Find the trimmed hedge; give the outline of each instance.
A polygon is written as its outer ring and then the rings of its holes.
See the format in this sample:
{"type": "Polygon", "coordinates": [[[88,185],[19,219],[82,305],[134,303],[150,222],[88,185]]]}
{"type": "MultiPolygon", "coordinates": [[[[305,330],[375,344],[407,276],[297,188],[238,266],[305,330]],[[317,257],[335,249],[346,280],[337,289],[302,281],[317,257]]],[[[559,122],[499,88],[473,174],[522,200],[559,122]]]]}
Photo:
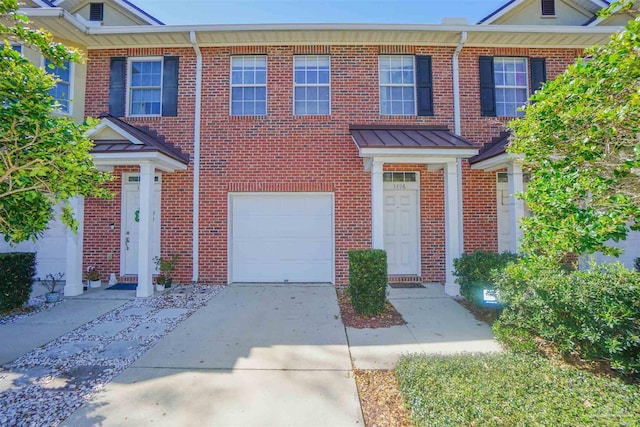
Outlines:
{"type": "Polygon", "coordinates": [[[33,277],[35,274],[35,268],[36,262],[35,253],[15,253],[0,253],[0,312],[6,312],[23,306],[28,300],[32,289],[33,277]]]}
{"type": "Polygon", "coordinates": [[[624,375],[640,376],[640,273],[627,269],[619,263],[598,265],[592,264],[587,271],[563,271],[560,265],[549,260],[530,258],[505,268],[497,277],[496,285],[505,308],[500,318],[494,325],[494,332],[498,338],[514,350],[525,351],[537,350],[540,338],[565,355],[576,354],[582,359],[597,361],[609,361],[612,367],[624,375]]]}
{"type": "Polygon", "coordinates": [[[476,251],[472,253],[463,253],[460,258],[454,259],[454,274],[457,278],[456,281],[460,286],[460,292],[467,300],[480,307],[485,306],[483,299],[483,289],[495,290],[493,276],[496,272],[501,270],[510,263],[517,261],[518,255],[507,252],[499,253],[484,251],[476,251]]]}
{"type": "Polygon", "coordinates": [[[385,250],[373,249],[367,249],[365,250],[354,250],[348,251],[349,263],[349,285],[348,290],[351,297],[351,302],[356,312],[360,314],[378,314],[384,310],[386,302],[387,270],[387,258],[385,250]]]}

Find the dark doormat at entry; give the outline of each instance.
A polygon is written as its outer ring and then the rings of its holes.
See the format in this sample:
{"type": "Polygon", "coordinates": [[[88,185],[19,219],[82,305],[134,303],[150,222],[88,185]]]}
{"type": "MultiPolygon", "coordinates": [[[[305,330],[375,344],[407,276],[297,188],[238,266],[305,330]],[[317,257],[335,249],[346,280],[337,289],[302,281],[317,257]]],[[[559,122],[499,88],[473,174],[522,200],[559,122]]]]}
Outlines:
{"type": "Polygon", "coordinates": [[[393,283],[388,283],[391,288],[397,289],[418,288],[424,288],[424,287],[421,283],[413,282],[406,282],[408,283],[400,282],[397,282],[393,283]]]}
{"type": "Polygon", "coordinates": [[[106,288],[106,290],[136,290],[137,286],[137,283],[117,283],[114,285],[106,288]]]}

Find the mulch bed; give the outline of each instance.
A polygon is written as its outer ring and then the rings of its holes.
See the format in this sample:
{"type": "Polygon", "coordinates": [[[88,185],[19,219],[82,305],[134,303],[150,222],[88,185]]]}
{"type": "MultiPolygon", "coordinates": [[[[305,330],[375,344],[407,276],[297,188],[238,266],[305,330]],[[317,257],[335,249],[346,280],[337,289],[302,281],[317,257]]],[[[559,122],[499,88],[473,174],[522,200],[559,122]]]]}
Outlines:
{"type": "Polygon", "coordinates": [[[470,302],[464,298],[460,297],[458,298],[454,298],[454,300],[466,309],[473,315],[475,319],[486,323],[492,325],[494,321],[498,319],[499,313],[498,308],[481,308],[470,302]]]}
{"type": "Polygon", "coordinates": [[[361,315],[356,313],[350,301],[350,297],[346,289],[337,289],[337,296],[343,323],[347,327],[360,329],[367,328],[382,328],[407,324],[403,318],[388,301],[382,313],[374,316],[368,315],[361,315]]]}
{"type": "Polygon", "coordinates": [[[398,389],[398,383],[393,371],[389,370],[354,370],[356,381],[361,403],[365,424],[366,426],[389,427],[412,426],[408,411],[404,406],[402,398],[398,389]]]}

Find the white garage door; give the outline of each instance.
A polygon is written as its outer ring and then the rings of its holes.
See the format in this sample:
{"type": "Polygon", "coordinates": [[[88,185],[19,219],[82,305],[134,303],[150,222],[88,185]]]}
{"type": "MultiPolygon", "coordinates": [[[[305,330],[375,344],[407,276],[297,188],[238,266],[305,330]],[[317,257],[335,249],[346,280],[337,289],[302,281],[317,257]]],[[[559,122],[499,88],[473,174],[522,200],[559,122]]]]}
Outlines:
{"type": "Polygon", "coordinates": [[[334,251],[333,246],[333,195],[329,193],[272,193],[254,194],[230,194],[230,245],[229,249],[230,271],[230,282],[287,282],[291,283],[298,282],[333,282],[334,251]]]}

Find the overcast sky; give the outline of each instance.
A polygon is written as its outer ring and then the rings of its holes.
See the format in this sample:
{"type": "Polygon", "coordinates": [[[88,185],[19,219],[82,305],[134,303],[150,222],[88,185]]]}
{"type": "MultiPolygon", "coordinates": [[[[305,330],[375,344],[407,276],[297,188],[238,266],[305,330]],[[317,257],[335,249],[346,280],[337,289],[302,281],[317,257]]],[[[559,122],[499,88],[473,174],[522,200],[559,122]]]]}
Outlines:
{"type": "Polygon", "coordinates": [[[504,4],[508,0],[132,0],[132,2],[166,24],[235,24],[258,23],[396,23],[431,24],[439,23],[443,17],[465,17],[471,24],[476,22],[504,4]]]}

